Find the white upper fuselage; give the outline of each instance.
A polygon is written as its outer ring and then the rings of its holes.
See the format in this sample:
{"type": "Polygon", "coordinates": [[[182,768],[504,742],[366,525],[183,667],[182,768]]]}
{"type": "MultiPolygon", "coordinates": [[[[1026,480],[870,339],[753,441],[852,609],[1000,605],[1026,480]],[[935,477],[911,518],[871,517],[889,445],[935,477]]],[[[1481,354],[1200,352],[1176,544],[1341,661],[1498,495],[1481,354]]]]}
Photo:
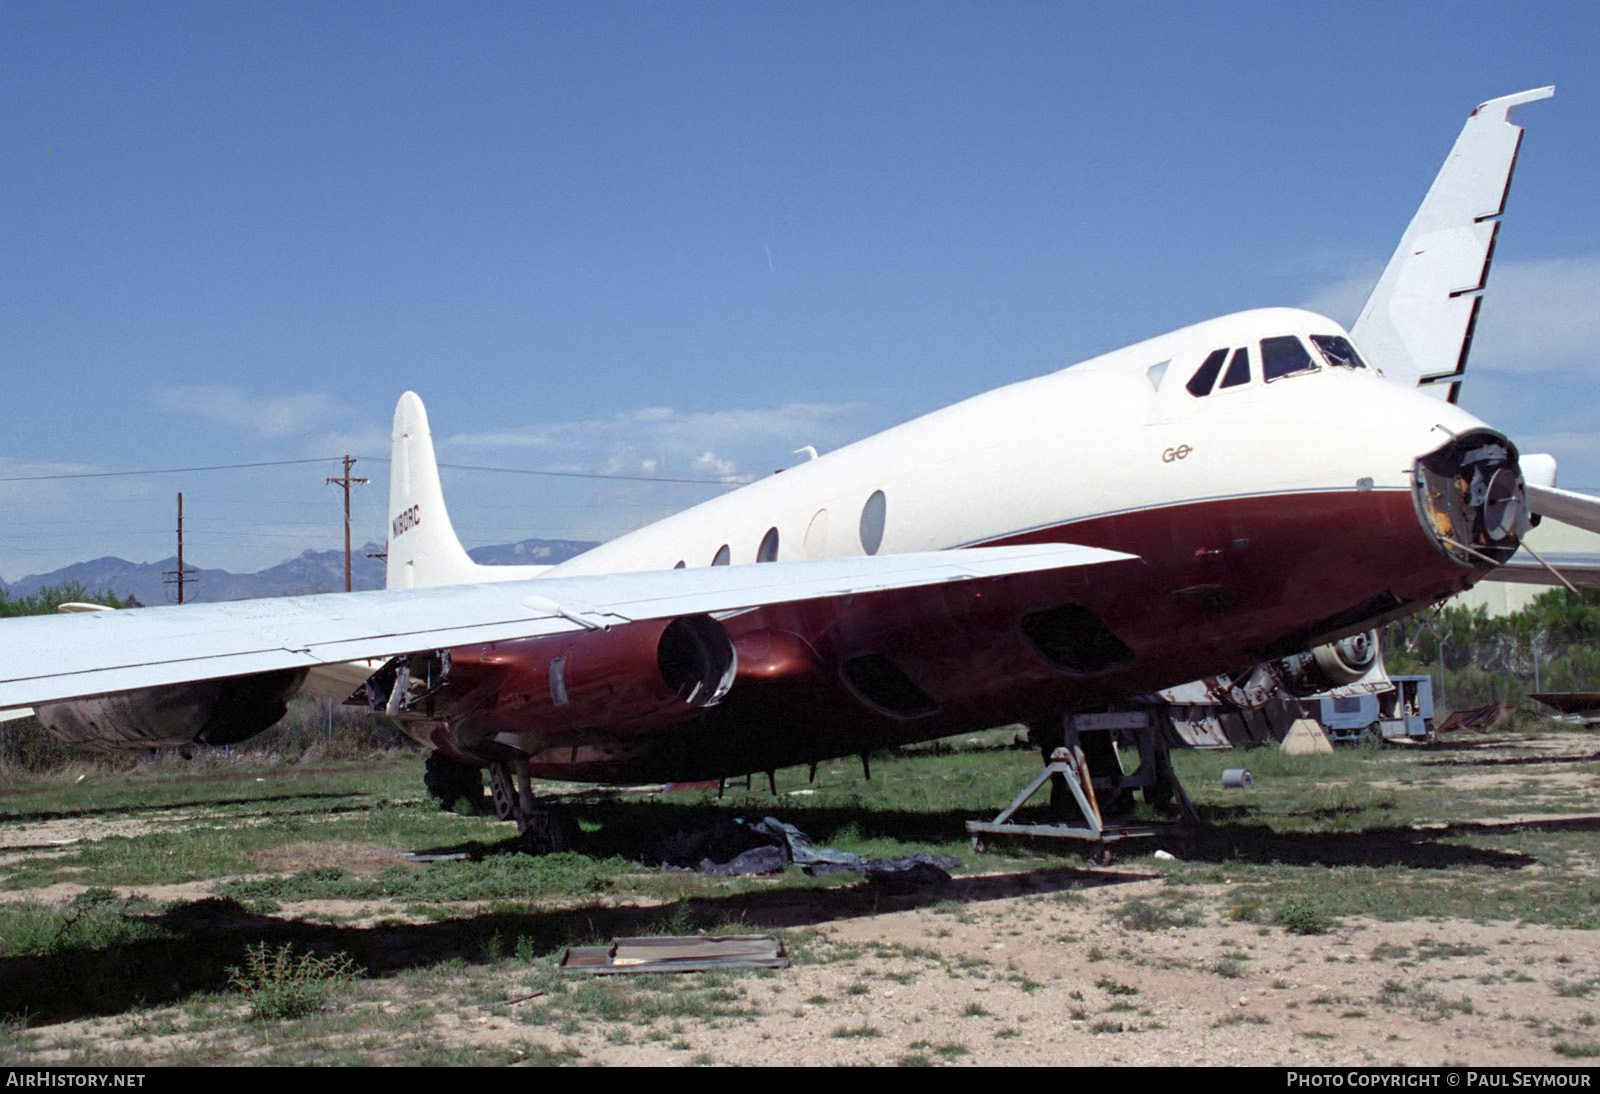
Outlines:
{"type": "Polygon", "coordinates": [[[608,542],[546,572],[555,576],[711,565],[722,550],[731,564],[754,563],[763,540],[776,528],[778,560],[863,555],[863,509],[877,491],[883,493],[881,553],[945,549],[986,543],[1100,516],[1215,499],[1325,491],[1409,490],[1415,458],[1482,423],[1458,407],[1387,381],[1372,368],[1333,367],[1310,345],[1310,335],[1349,337],[1333,320],[1298,309],[1260,309],[1211,320],[1095,358],[1047,376],[999,388],[873,436],[608,542]],[[1250,378],[1196,397],[1187,385],[1209,355],[1249,347],[1250,378]],[[1264,380],[1260,342],[1292,334],[1310,347],[1315,369],[1264,380]]]}

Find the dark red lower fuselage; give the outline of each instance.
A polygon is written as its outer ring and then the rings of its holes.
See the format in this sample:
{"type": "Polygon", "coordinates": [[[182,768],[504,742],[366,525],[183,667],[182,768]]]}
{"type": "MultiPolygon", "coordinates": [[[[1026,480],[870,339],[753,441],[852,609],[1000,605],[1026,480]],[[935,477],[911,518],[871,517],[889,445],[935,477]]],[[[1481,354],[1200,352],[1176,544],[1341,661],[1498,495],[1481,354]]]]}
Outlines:
{"type": "Polygon", "coordinates": [[[1482,574],[1449,560],[1422,528],[1407,490],[1348,490],[1227,498],[1114,514],[994,539],[991,544],[1066,542],[1123,551],[1138,559],[1057,573],[758,608],[722,620],[739,653],[737,681],[718,706],[671,723],[564,725],[544,732],[537,723],[544,655],[514,643],[453,651],[451,684],[436,702],[434,743],[467,759],[505,758],[496,741],[517,737],[536,777],[612,782],[710,778],[763,770],[1087,709],[1220,672],[1235,672],[1377,624],[1464,589],[1482,574]],[[1064,605],[1078,606],[1104,625],[1128,654],[1083,668],[1064,668],[1025,633],[1024,619],[1064,605]]]}

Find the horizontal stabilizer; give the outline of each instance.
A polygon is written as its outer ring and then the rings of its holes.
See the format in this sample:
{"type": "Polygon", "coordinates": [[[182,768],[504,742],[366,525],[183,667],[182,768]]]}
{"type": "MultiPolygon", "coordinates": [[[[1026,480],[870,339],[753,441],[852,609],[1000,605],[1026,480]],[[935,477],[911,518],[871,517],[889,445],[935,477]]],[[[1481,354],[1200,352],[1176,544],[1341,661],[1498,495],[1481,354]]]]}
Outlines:
{"type": "Polygon", "coordinates": [[[735,611],[767,605],[1090,566],[1136,558],[1120,552],[1080,546],[1050,544],[894,555],[402,589],[0,620],[0,709],[166,685],[608,627],[638,621],[735,611]]]}
{"type": "Polygon", "coordinates": [[[1490,100],[1473,111],[1350,332],[1366,356],[1391,379],[1408,386],[1425,385],[1456,402],[1493,253],[1495,240],[1523,130],[1510,121],[1514,108],[1553,96],[1552,86],[1490,100]]]}
{"type": "Polygon", "coordinates": [[[1600,533],[1600,498],[1566,490],[1526,483],[1525,490],[1529,508],[1535,514],[1596,533],[1600,533]]]}

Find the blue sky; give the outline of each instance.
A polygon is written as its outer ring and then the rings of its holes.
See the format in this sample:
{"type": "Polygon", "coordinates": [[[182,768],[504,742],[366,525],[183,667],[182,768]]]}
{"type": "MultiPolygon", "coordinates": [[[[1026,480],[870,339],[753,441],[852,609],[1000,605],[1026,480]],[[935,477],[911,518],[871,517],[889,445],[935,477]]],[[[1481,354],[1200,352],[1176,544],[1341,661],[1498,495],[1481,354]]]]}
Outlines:
{"type": "MultiPolygon", "coordinates": [[[[1530,449],[1557,453],[1564,485],[1600,488],[1594,388],[1600,365],[1600,83],[1600,6],[1487,4],[579,3],[15,3],[0,6],[0,363],[9,409],[0,439],[0,478],[386,454],[389,415],[402,389],[423,395],[448,464],[734,481],[791,463],[800,444],[828,449],[964,397],[1210,316],[1267,304],[1308,304],[1350,321],[1472,106],[1490,97],[1554,82],[1558,97],[1517,113],[1527,131],[1464,401],[1530,449]]],[[[184,491],[190,562],[251,570],[341,538],[333,462],[229,472],[0,482],[0,578],[106,554],[147,561],[172,554],[175,492],[184,491]]],[[[718,492],[715,487],[448,471],[452,514],[469,545],[535,536],[601,539],[718,492]]],[[[357,538],[382,539],[386,466],[365,460],[355,470],[376,480],[356,495],[357,538]]]]}

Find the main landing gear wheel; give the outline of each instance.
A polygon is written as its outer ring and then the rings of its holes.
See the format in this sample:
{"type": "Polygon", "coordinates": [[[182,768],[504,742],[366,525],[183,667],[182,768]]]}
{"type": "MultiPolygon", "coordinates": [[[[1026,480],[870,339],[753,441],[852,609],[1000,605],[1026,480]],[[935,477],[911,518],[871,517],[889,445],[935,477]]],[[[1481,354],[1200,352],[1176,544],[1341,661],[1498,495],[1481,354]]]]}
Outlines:
{"type": "Polygon", "coordinates": [[[489,769],[489,787],[496,818],[502,821],[510,821],[516,819],[517,805],[517,793],[514,776],[508,764],[501,762],[494,762],[489,769]]]}
{"type": "Polygon", "coordinates": [[[453,808],[458,801],[465,800],[475,809],[481,801],[483,794],[482,772],[479,768],[456,760],[437,750],[429,753],[425,761],[424,785],[428,794],[446,808],[453,808]]]}

